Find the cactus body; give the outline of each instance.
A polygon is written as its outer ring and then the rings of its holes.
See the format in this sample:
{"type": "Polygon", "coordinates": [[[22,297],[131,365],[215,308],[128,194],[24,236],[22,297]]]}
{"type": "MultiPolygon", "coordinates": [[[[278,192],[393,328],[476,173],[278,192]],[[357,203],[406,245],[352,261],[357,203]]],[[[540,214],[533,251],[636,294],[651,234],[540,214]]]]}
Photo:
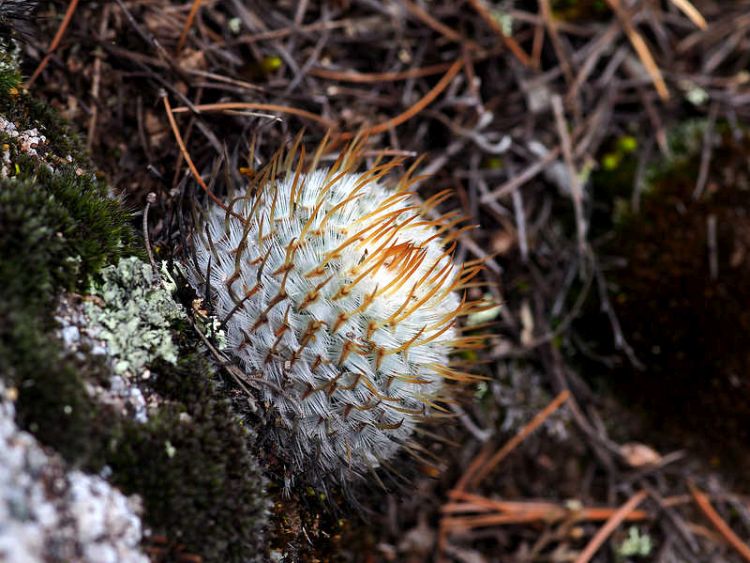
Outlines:
{"type": "Polygon", "coordinates": [[[381,465],[408,440],[419,420],[436,409],[446,380],[465,377],[449,366],[449,355],[457,348],[472,345],[473,339],[459,336],[455,320],[477,304],[463,302],[456,292],[481,270],[480,264],[453,265],[453,235],[445,236],[457,218],[426,219],[424,215],[446,197],[442,193],[423,203],[415,203],[408,189],[408,173],[395,190],[387,190],[379,181],[396,163],[381,164],[364,173],[353,173],[354,149],[347,151],[331,168],[305,171],[301,163],[293,168],[288,157],[285,172],[278,173],[280,157],[270,165],[261,179],[222,207],[216,205],[208,211],[194,238],[195,260],[189,278],[200,292],[208,290],[215,314],[225,322],[228,347],[249,377],[260,379],[264,403],[274,412],[279,450],[295,471],[316,470],[344,481],[381,465]]]}

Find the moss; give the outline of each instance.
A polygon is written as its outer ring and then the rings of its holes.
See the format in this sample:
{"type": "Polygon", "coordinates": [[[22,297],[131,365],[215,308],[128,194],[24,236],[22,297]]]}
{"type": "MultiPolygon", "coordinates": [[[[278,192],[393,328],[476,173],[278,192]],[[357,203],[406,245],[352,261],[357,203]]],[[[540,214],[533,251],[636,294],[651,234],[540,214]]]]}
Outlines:
{"type": "MultiPolygon", "coordinates": [[[[117,202],[106,197],[103,187],[90,177],[77,175],[72,166],[61,167],[56,173],[42,167],[35,170],[31,157],[21,156],[16,161],[20,172],[14,177],[0,180],[0,213],[14,223],[0,226],[5,240],[7,256],[20,267],[32,259],[36,264],[51,267],[56,285],[66,289],[73,289],[84,284],[90,275],[121,255],[135,251],[135,238],[128,221],[129,217],[119,206],[117,202]],[[24,233],[15,233],[18,228],[24,233]],[[57,240],[51,244],[52,237],[57,240]]],[[[19,272],[18,287],[27,281],[35,282],[36,278],[19,272]]],[[[35,287],[36,283],[24,286],[26,293],[35,287]]]]}
{"type": "MultiPolygon", "coordinates": [[[[262,476],[253,456],[247,451],[247,438],[224,401],[213,399],[212,373],[205,361],[190,357],[173,366],[163,361],[157,367],[156,391],[168,402],[145,426],[118,416],[107,407],[94,402],[86,390],[86,382],[107,380],[110,367],[96,358],[66,355],[52,333],[54,326],[51,316],[58,290],[80,288],[86,275],[122,252],[125,246],[106,241],[110,220],[88,217],[94,208],[106,215],[109,206],[75,200],[67,178],[42,173],[32,178],[0,180],[0,282],[5,290],[0,305],[0,375],[19,389],[18,422],[73,464],[95,472],[108,465],[113,471],[113,481],[129,493],[141,494],[146,505],[145,521],[154,529],[209,561],[242,560],[258,553],[265,510],[262,476]],[[99,248],[89,247],[89,237],[99,241],[99,248]]],[[[105,270],[93,288],[106,304],[97,310],[110,320],[109,331],[120,331],[129,317],[138,325],[130,335],[133,345],[141,345],[140,336],[152,334],[154,349],[144,350],[151,364],[155,355],[175,361],[177,352],[168,329],[183,316],[166,291],[155,288],[150,266],[132,258],[105,270]],[[133,312],[133,305],[159,304],[143,317],[133,312]]],[[[119,351],[133,363],[139,355],[127,356],[132,350],[123,348],[119,351]]],[[[86,198],[86,186],[76,192],[86,198]]]]}
{"type": "MultiPolygon", "coordinates": [[[[129,222],[130,214],[124,210],[119,202],[108,196],[108,187],[89,173],[80,174],[79,169],[73,166],[61,166],[54,172],[42,167],[32,177],[50,192],[69,210],[75,221],[76,237],[76,251],[85,266],[81,272],[84,280],[106,264],[114,262],[121,256],[135,253],[142,254],[129,222]]],[[[19,159],[23,168],[25,159],[19,159]]]]}
{"type": "MultiPolygon", "coordinates": [[[[18,50],[12,39],[0,33],[0,94],[11,95],[21,84],[22,79],[18,64],[18,50]]],[[[0,16],[0,28],[4,26],[3,18],[0,16]]]]}
{"type": "MultiPolygon", "coordinates": [[[[112,480],[126,492],[142,495],[146,507],[145,520],[152,529],[208,561],[241,561],[258,554],[262,540],[261,530],[265,520],[264,482],[255,458],[248,452],[248,437],[214,387],[214,375],[205,360],[190,355],[174,365],[163,361],[151,366],[156,374],[153,389],[167,401],[145,425],[116,415],[109,407],[96,403],[88,394],[85,383],[107,381],[110,367],[93,357],[66,355],[52,333],[51,309],[57,289],[76,284],[85,261],[78,259],[73,267],[65,258],[72,248],[70,239],[60,233],[72,233],[69,211],[34,184],[7,180],[0,184],[0,274],[10,299],[0,302],[0,375],[20,390],[17,406],[19,423],[62,454],[69,463],[96,472],[107,466],[113,470],[112,480]],[[18,252],[17,243],[31,253],[18,252]]],[[[130,309],[126,292],[144,297],[154,290],[149,266],[133,258],[105,270],[95,289],[105,300],[106,309],[119,323],[130,309]]],[[[159,353],[164,351],[162,338],[168,338],[169,359],[174,359],[177,352],[164,324],[179,322],[177,305],[157,290],[160,307],[153,310],[156,317],[167,311],[160,319],[149,317],[158,327],[159,353]]],[[[188,340],[184,344],[188,350],[193,344],[188,340]]]]}
{"type": "Polygon", "coordinates": [[[17,405],[17,420],[19,425],[33,433],[42,443],[52,446],[67,460],[79,466],[100,469],[104,462],[103,452],[115,417],[113,413],[97,406],[87,392],[84,381],[88,378],[100,378],[108,372],[106,366],[89,358],[84,359],[65,355],[59,343],[35,328],[27,318],[25,322],[17,323],[14,330],[4,345],[0,345],[0,362],[11,360],[13,364],[10,370],[2,370],[3,375],[9,375],[19,390],[17,405]]]}
{"type": "MultiPolygon", "coordinates": [[[[643,195],[639,213],[628,212],[604,250],[606,254],[625,258],[625,266],[609,272],[613,304],[624,334],[644,369],[638,369],[625,362],[607,375],[620,398],[641,409],[671,442],[695,447],[732,463],[749,460],[744,447],[750,439],[750,409],[746,400],[750,391],[750,315],[746,305],[750,299],[750,144],[750,133],[737,140],[727,126],[718,125],[705,192],[697,199],[693,196],[701,162],[702,128],[693,123],[681,128],[673,137],[672,147],[675,157],[653,167],[647,175],[648,188],[643,195]],[[712,276],[709,226],[712,220],[716,226],[716,272],[712,276]]],[[[606,333],[609,322],[600,314],[589,314],[587,334],[606,333]]],[[[597,352],[607,354],[614,352],[599,340],[597,352]]]]}
{"type": "Polygon", "coordinates": [[[66,209],[58,204],[46,193],[28,182],[18,182],[3,179],[0,183],[0,254],[3,258],[0,262],[0,279],[3,284],[5,307],[11,306],[9,300],[19,301],[12,308],[29,306],[49,302],[54,288],[59,285],[70,286],[74,277],[63,264],[67,254],[64,239],[56,234],[72,229],[72,219],[66,209]]]}
{"type": "Polygon", "coordinates": [[[33,431],[43,442],[54,445],[67,458],[93,463],[100,438],[98,429],[105,413],[96,413],[84,386],[86,378],[100,377],[107,369],[100,363],[67,357],[52,333],[55,326],[52,316],[59,291],[82,289],[90,275],[121,254],[135,251],[135,240],[128,216],[108,194],[107,188],[86,171],[86,160],[70,161],[68,155],[82,156],[81,144],[65,124],[45,105],[16,90],[20,83],[15,43],[4,34],[0,38],[0,114],[20,131],[37,128],[49,137],[49,159],[24,153],[17,140],[3,133],[4,175],[0,180],[0,376],[19,390],[17,416],[23,427],[33,431]],[[54,160],[54,172],[48,165],[54,160]]]}
{"type": "Polygon", "coordinates": [[[0,91],[4,92],[11,93],[20,86],[22,78],[20,74],[17,70],[7,68],[7,64],[0,54],[0,91]]]}
{"type": "Polygon", "coordinates": [[[86,382],[108,380],[110,367],[102,360],[87,355],[67,356],[56,341],[26,318],[20,323],[12,323],[11,341],[0,345],[0,360],[11,359],[9,370],[0,369],[1,374],[10,376],[19,390],[18,409],[20,423],[35,434],[42,442],[55,448],[71,464],[96,473],[106,466],[112,470],[111,481],[128,494],[137,494],[143,497],[145,508],[144,520],[153,532],[168,539],[168,552],[176,557],[183,552],[198,554],[207,561],[245,561],[261,555],[266,517],[265,482],[254,455],[248,450],[249,436],[239,424],[230,406],[216,387],[218,378],[202,355],[186,353],[175,366],[163,360],[151,363],[152,374],[149,385],[164,403],[142,424],[114,413],[109,407],[95,402],[86,391],[86,382]]]}
{"type": "Polygon", "coordinates": [[[88,158],[85,148],[80,138],[63,119],[59,116],[55,110],[45,103],[35,99],[26,91],[18,91],[14,88],[4,89],[0,88],[0,115],[15,124],[19,131],[36,128],[48,139],[48,144],[60,162],[67,161],[75,162],[79,166],[87,168],[88,158]]]}
{"type": "Polygon", "coordinates": [[[116,231],[127,232],[122,212],[108,213],[109,205],[90,193],[85,185],[71,186],[69,177],[54,178],[43,172],[35,177],[24,173],[20,179],[0,179],[0,285],[3,289],[0,301],[0,376],[19,388],[18,421],[47,444],[54,444],[68,459],[88,457],[91,446],[92,406],[84,387],[80,366],[70,359],[64,359],[61,347],[50,334],[55,325],[52,316],[56,296],[61,289],[74,289],[81,286],[88,273],[94,271],[112,255],[120,252],[124,247],[109,228],[111,222],[117,225],[116,231]],[[103,243],[98,249],[92,244],[91,237],[103,243]],[[76,188],[80,197],[88,201],[75,201],[76,188]],[[94,220],[90,215],[100,213],[94,220]]]}
{"type": "Polygon", "coordinates": [[[265,484],[257,463],[247,448],[247,434],[240,426],[228,403],[218,398],[210,367],[202,357],[196,354],[183,357],[176,366],[161,361],[154,369],[158,374],[154,388],[169,401],[143,426],[129,424],[108,461],[114,472],[113,481],[127,492],[136,492],[144,498],[147,521],[155,533],[166,536],[173,548],[179,546],[191,553],[198,553],[208,561],[244,561],[259,554],[266,517],[265,484]]]}

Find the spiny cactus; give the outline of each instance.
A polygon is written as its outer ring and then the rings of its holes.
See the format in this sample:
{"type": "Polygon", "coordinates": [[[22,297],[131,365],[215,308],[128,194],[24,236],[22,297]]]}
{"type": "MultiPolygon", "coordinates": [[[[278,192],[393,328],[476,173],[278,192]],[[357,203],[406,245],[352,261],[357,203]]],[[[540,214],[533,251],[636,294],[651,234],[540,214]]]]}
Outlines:
{"type": "Polygon", "coordinates": [[[483,306],[458,295],[483,268],[479,260],[456,267],[453,258],[460,219],[456,212],[432,220],[426,216],[450,195],[447,190],[419,203],[408,189],[414,180],[410,169],[390,191],[379,182],[402,161],[380,162],[364,173],[357,173],[361,143],[356,143],[343,152],[330,168],[317,169],[326,144],[322,144],[307,166],[299,136],[291,152],[277,155],[236,197],[207,211],[193,238],[194,259],[189,268],[189,281],[202,294],[206,292],[215,313],[226,327],[228,351],[237,357],[246,374],[259,381],[263,400],[273,413],[280,454],[296,472],[313,470],[343,482],[381,465],[407,442],[419,420],[442,409],[439,403],[445,399],[446,382],[471,378],[448,360],[452,352],[481,346],[482,337],[462,335],[456,319],[483,306]]]}

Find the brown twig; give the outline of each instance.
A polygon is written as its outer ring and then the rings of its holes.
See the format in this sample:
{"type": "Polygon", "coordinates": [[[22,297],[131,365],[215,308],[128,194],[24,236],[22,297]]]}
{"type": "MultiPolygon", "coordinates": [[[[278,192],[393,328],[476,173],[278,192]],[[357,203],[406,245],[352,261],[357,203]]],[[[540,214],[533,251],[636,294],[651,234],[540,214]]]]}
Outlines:
{"type": "Polygon", "coordinates": [[[693,483],[688,483],[690,492],[697,505],[714,527],[721,535],[744,560],[750,562],[750,547],[739,538],[729,526],[726,522],[712,506],[709,499],[706,494],[701,491],[693,483]]]}
{"type": "Polygon", "coordinates": [[[696,26],[702,30],[706,29],[708,25],[705,19],[699,11],[691,4],[689,0],[671,0],[671,2],[687,16],[696,26]]]}
{"type": "Polygon", "coordinates": [[[142,224],[142,228],[144,239],[144,241],[149,261],[156,276],[160,275],[152,250],[149,233],[148,224],[148,216],[150,208],[156,201],[156,194],[152,192],[147,195],[147,202],[143,212],[142,224]]]}
{"type": "Polygon", "coordinates": [[[181,52],[187,39],[188,34],[193,24],[195,18],[201,6],[202,0],[193,0],[193,2],[190,11],[186,20],[179,38],[176,50],[177,54],[181,52]]]}
{"type": "Polygon", "coordinates": [[[304,118],[317,123],[329,129],[336,129],[334,122],[308,111],[297,108],[275,104],[244,102],[222,102],[224,103],[202,104],[195,105],[191,108],[183,106],[177,107],[172,110],[173,113],[183,113],[191,111],[206,112],[219,112],[233,110],[250,110],[274,112],[284,113],[304,118]]]}
{"type": "Polygon", "coordinates": [[[547,166],[560,156],[562,149],[558,146],[551,150],[541,158],[518,175],[510,179],[505,183],[494,190],[482,196],[479,201],[483,204],[487,204],[497,200],[507,195],[527,182],[543,171],[547,166]]]}
{"type": "Polygon", "coordinates": [[[468,0],[469,3],[485,22],[501,39],[503,43],[508,49],[524,66],[529,67],[533,66],[529,57],[512,37],[507,36],[498,22],[490,12],[488,8],[484,5],[483,0],[468,0]]]}
{"type": "MultiPolygon", "coordinates": [[[[604,507],[581,507],[577,509],[572,509],[556,503],[535,501],[507,501],[492,499],[462,491],[454,490],[449,493],[450,498],[464,502],[449,503],[443,506],[441,510],[445,514],[491,511],[508,514],[521,514],[536,515],[538,519],[547,522],[559,521],[566,518],[570,518],[575,521],[600,521],[609,519],[618,508],[604,507]]],[[[648,512],[635,510],[627,515],[627,519],[631,521],[643,520],[649,517],[648,512]]]]}
{"type": "Polygon", "coordinates": [[[25,84],[25,88],[30,88],[46,67],[52,55],[59,45],[74,15],[80,0],[71,0],[63,19],[54,37],[49,46],[46,54],[31,76],[25,84]]]}
{"type": "Polygon", "coordinates": [[[465,39],[462,35],[433,17],[425,10],[411,0],[400,0],[408,12],[432,29],[451,41],[463,44],[469,49],[475,50],[480,48],[474,41],[465,39]]]}
{"type": "Polygon", "coordinates": [[[570,393],[567,389],[557,395],[547,406],[534,416],[532,420],[519,430],[517,434],[493,455],[489,460],[485,462],[485,454],[481,453],[472,463],[456,485],[455,490],[462,491],[468,487],[474,487],[481,481],[504,459],[520,444],[541,425],[559,408],[569,399],[570,393]]]}
{"type": "Polygon", "coordinates": [[[235,213],[230,211],[226,206],[208,187],[199,173],[185,145],[174,117],[174,114],[165,91],[161,96],[163,101],[167,117],[172,131],[177,142],[182,156],[185,160],[195,180],[211,200],[225,210],[226,210],[242,220],[242,218],[235,213]]]}
{"type": "MultiPolygon", "coordinates": [[[[93,66],[93,73],[91,89],[91,96],[92,102],[91,113],[87,130],[87,137],[86,142],[88,151],[91,151],[94,142],[98,115],[99,97],[101,81],[102,67],[104,55],[101,50],[97,50],[93,66]]],[[[102,16],[99,31],[99,36],[104,39],[108,23],[110,11],[110,4],[106,4],[102,10],[102,16]]]]}
{"type": "Polygon", "coordinates": [[[637,507],[647,496],[648,494],[645,490],[641,490],[630,498],[626,503],[616,510],[593,537],[585,548],[576,559],[574,563],[588,563],[607,539],[614,531],[637,507]]]}
{"type": "MultiPolygon", "coordinates": [[[[425,108],[440,95],[460,71],[463,65],[463,59],[458,59],[453,63],[445,74],[437,84],[426,94],[409,108],[400,114],[377,125],[367,128],[363,132],[364,135],[372,135],[380,133],[396,127],[412,118],[425,108]]],[[[341,137],[348,138],[353,137],[352,133],[341,137]]]]}
{"type": "Polygon", "coordinates": [[[671,97],[661,72],[645,42],[634,26],[630,17],[626,10],[621,5],[620,0],[607,0],[608,4],[618,17],[628,38],[650,76],[654,84],[655,88],[661,99],[666,101],[671,97]]]}
{"type": "Polygon", "coordinates": [[[574,80],[574,75],[571,63],[564,48],[557,29],[557,23],[552,14],[552,10],[549,0],[539,0],[540,9],[551,44],[556,54],[563,74],[568,84],[572,84],[574,80]]]}
{"type": "Polygon", "coordinates": [[[368,84],[392,81],[398,81],[424,77],[442,73],[450,69],[453,63],[441,63],[423,67],[411,68],[400,71],[394,71],[374,73],[363,73],[351,71],[340,71],[318,67],[310,69],[309,74],[317,77],[345,82],[368,84]]]}
{"type": "Polygon", "coordinates": [[[563,155],[568,173],[571,197],[573,204],[576,223],[576,231],[578,242],[578,248],[581,255],[585,252],[586,242],[586,228],[585,219],[583,213],[583,193],[579,177],[573,158],[573,148],[568,126],[565,120],[564,112],[561,97],[556,95],[551,98],[552,106],[563,155]]]}

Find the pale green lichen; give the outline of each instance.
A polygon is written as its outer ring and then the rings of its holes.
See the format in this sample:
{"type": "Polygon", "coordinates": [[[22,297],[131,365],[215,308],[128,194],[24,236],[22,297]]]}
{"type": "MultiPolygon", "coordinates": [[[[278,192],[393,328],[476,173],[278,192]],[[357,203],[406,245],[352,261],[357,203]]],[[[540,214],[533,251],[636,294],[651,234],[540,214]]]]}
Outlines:
{"type": "Polygon", "coordinates": [[[645,557],[650,556],[653,548],[653,544],[650,536],[646,533],[641,533],[637,527],[631,526],[629,530],[628,536],[618,548],[617,551],[618,558],[645,557]]]}
{"type": "Polygon", "coordinates": [[[178,355],[178,349],[172,337],[172,329],[177,321],[185,320],[185,314],[172,297],[170,289],[174,284],[164,284],[162,278],[150,265],[134,257],[122,259],[117,265],[103,269],[99,279],[90,287],[90,293],[101,299],[89,299],[85,305],[85,311],[91,322],[92,331],[107,344],[108,352],[114,359],[114,371],[118,374],[142,372],[148,365],[159,358],[175,365],[178,355]]]}

